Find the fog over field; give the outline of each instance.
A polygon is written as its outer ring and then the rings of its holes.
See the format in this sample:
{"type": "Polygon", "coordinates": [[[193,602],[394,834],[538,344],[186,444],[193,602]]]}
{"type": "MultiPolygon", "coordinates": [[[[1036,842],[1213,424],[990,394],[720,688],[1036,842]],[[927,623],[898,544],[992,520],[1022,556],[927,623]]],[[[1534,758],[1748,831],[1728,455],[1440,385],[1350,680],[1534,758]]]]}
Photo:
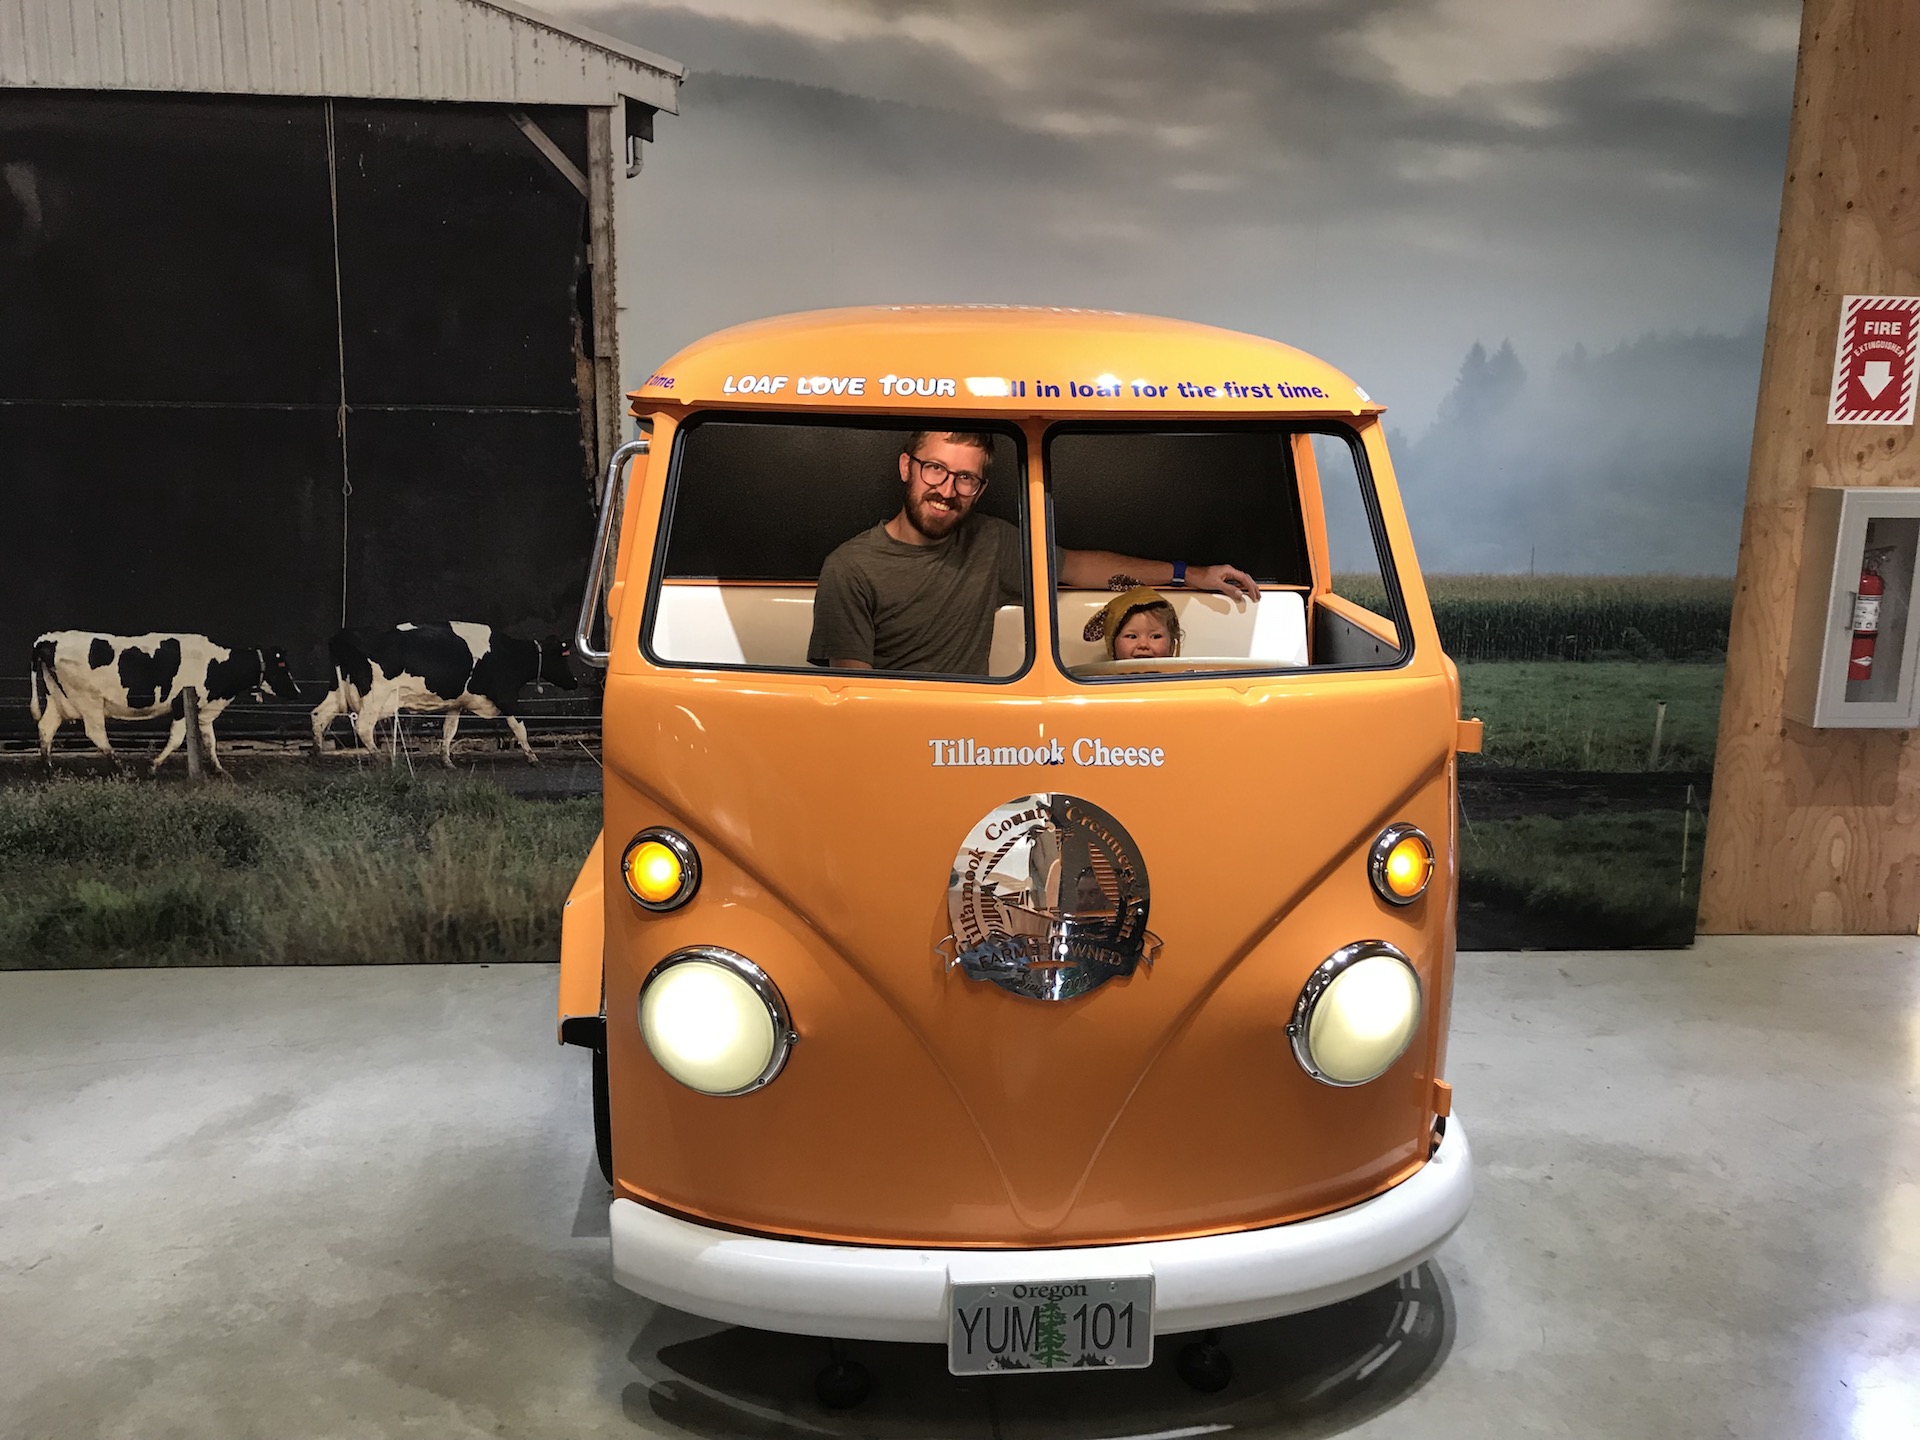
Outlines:
{"type": "Polygon", "coordinates": [[[1732,574],[1763,343],[1758,319],[1741,334],[1649,334],[1596,355],[1582,346],[1529,366],[1506,343],[1490,354],[1478,344],[1469,353],[1434,422],[1413,437],[1391,431],[1398,473],[1424,568],[1437,571],[1645,572],[1732,574]]]}
{"type": "Polygon", "coordinates": [[[1281,338],[1323,355],[1389,403],[1424,563],[1442,568],[1605,570],[1732,569],[1781,184],[1799,8],[1792,0],[1612,0],[1594,7],[1497,0],[1135,0],[1031,6],[1015,0],[538,0],[553,10],[689,64],[680,117],[661,117],[646,159],[642,289],[623,276],[626,303],[644,306],[651,360],[718,326],[779,311],[870,301],[941,300],[1087,305],[1177,315],[1281,338]]]}

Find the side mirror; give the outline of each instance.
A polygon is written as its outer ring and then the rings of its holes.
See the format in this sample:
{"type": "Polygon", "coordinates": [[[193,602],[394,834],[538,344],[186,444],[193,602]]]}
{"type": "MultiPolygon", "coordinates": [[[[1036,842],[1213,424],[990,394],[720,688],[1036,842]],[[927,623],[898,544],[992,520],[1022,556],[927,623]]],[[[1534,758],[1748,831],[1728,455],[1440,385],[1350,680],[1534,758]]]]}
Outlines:
{"type": "Polygon", "coordinates": [[[650,441],[646,436],[622,445],[611,457],[602,494],[595,540],[574,639],[576,657],[585,664],[603,670],[610,656],[610,633],[605,650],[595,645],[592,636],[606,610],[601,599],[614,517],[623,509],[627,468],[631,460],[650,451],[650,441]]]}

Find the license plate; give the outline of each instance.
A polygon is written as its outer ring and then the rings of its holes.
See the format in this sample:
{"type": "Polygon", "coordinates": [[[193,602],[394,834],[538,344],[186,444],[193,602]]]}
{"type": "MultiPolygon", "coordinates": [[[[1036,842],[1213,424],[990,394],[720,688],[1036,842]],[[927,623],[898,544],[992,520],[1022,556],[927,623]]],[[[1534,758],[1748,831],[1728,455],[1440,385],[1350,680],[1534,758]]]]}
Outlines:
{"type": "Polygon", "coordinates": [[[949,1288],[949,1370],[955,1374],[1044,1372],[1050,1370],[1143,1368],[1151,1364],[1153,1349],[1153,1281],[1151,1275],[1082,1281],[1042,1282],[954,1283],[949,1288]]]}

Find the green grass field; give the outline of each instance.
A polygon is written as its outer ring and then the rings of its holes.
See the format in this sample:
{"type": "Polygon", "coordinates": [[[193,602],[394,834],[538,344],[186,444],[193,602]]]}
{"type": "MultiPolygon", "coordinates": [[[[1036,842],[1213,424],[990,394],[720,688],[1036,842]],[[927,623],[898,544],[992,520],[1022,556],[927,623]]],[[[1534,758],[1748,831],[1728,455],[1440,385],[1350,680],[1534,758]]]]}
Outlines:
{"type": "MultiPolygon", "coordinates": [[[[1732,580],[1716,576],[1440,575],[1425,577],[1443,644],[1461,668],[1464,713],[1486,721],[1484,764],[1584,771],[1709,770],[1716,741],[1732,580]]],[[[1335,576],[1335,589],[1351,598],[1384,610],[1379,577],[1335,576]]]]}
{"type": "Polygon", "coordinates": [[[0,789],[0,969],[199,964],[345,964],[544,960],[557,958],[561,903],[601,823],[598,800],[522,801],[479,779],[416,778],[375,767],[365,773],[320,776],[302,769],[237,785],[181,787],[117,780],[63,780],[0,789]]]}
{"type": "Polygon", "coordinates": [[[1579,816],[1534,816],[1471,823],[1461,834],[1461,896],[1520,916],[1539,932],[1551,932],[1565,948],[1603,948],[1689,944],[1692,940],[1705,831],[1703,815],[1676,810],[1579,816]]]}
{"type": "MultiPolygon", "coordinates": [[[[0,788],[0,970],[216,964],[349,964],[535,961],[556,958],[562,901],[601,821],[597,800],[530,801],[514,798],[484,779],[413,778],[382,767],[329,776],[298,768],[238,785],[178,786],[119,780],[70,779],[0,788]]],[[[1683,944],[1690,934],[1703,828],[1695,815],[1685,882],[1680,873],[1682,815],[1668,812],[1476,821],[1462,833],[1462,898],[1519,918],[1526,933],[1582,946],[1683,944]]]]}
{"type": "Polygon", "coordinates": [[[1551,769],[1618,771],[1711,769],[1715,745],[1724,668],[1718,664],[1595,662],[1470,662],[1460,664],[1463,714],[1485,721],[1484,764],[1551,769]],[[1657,757],[1652,750],[1659,703],[1666,705],[1657,757]]]}
{"type": "MultiPolygon", "coordinates": [[[[600,822],[598,800],[520,801],[486,780],[401,775],[384,766],[332,775],[295,766],[236,785],[177,786],[118,780],[62,780],[0,789],[0,969],[189,964],[331,964],[541,960],[556,956],[561,902],[600,822]]],[[[1704,771],[1712,766],[1722,681],[1720,664],[1627,659],[1462,661],[1463,711],[1486,722],[1484,766],[1576,771],[1704,771]],[[1655,753],[1656,710],[1666,704],[1655,753]]],[[[1684,943],[1691,930],[1697,852],[1680,884],[1681,812],[1481,820],[1462,834],[1463,897],[1600,945],[1684,943]]],[[[1625,586],[1644,600],[1661,588],[1691,605],[1721,582],[1584,581],[1565,577],[1435,577],[1434,594],[1521,607],[1557,590],[1552,606],[1625,586]]]]}

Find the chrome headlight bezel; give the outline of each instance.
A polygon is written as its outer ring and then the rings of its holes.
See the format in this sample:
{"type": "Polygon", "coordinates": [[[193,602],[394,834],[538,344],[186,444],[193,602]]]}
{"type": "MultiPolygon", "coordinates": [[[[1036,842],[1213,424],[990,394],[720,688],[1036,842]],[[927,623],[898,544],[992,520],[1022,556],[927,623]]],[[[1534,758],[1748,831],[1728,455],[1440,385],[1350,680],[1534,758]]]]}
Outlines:
{"type": "Polygon", "coordinates": [[[719,946],[695,945],[673,952],[654,966],[643,979],[636,997],[636,1024],[650,1056],[671,1079],[695,1093],[722,1098],[752,1093],[768,1085],[782,1070],[799,1036],[792,1026],[790,1013],[782,993],[762,968],[746,957],[719,946]],[[691,1084],[674,1073],[662,1059],[647,1036],[646,1001],[649,990],[660,977],[674,969],[694,962],[723,969],[744,982],[766,1008],[772,1025],[773,1041],[768,1059],[757,1076],[742,1086],[725,1090],[710,1090],[691,1084]]]}
{"type": "Polygon", "coordinates": [[[681,908],[693,898],[700,886],[701,868],[698,852],[688,839],[674,830],[660,825],[643,829],[634,835],[622,852],[620,871],[624,886],[635,903],[652,913],[664,913],[681,908]],[[671,851],[681,866],[681,882],[679,890],[671,897],[658,901],[647,900],[635,889],[629,865],[635,851],[641,846],[651,842],[660,844],[671,851]]]}
{"type": "Polygon", "coordinates": [[[1368,866],[1369,879],[1377,895],[1386,902],[1397,907],[1404,907],[1415,903],[1425,895],[1438,868],[1438,857],[1430,838],[1417,826],[1404,822],[1396,822],[1383,830],[1373,843],[1369,853],[1368,866]],[[1410,895],[1402,896],[1394,891],[1388,881],[1387,870],[1388,861],[1394,849],[1403,841],[1410,838],[1417,839],[1424,848],[1427,858],[1427,871],[1419,889],[1410,895]]]}
{"type": "Polygon", "coordinates": [[[1402,1059],[1419,1034],[1425,1014],[1425,995],[1418,971],[1404,951],[1383,940],[1363,940],[1341,948],[1316,967],[1303,986],[1286,1029],[1296,1061],[1312,1079],[1334,1088],[1354,1088],[1376,1081],[1402,1059]],[[1335,980],[1358,963],[1373,958],[1391,959],[1404,966],[1412,981],[1415,1005],[1414,1015],[1406,1040],[1388,1061],[1368,1077],[1353,1080],[1336,1078],[1323,1070],[1311,1052],[1310,1029],[1314,1011],[1335,980]]]}

